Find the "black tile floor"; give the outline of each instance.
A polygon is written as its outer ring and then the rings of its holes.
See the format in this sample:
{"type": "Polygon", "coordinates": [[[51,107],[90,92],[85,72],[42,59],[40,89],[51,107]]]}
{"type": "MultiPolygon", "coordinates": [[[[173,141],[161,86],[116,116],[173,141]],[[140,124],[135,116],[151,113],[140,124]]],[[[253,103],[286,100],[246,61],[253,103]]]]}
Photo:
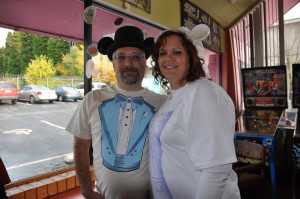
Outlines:
{"type": "MultiPolygon", "coordinates": [[[[299,169],[294,172],[288,171],[286,172],[276,173],[276,199],[300,199],[300,171],[299,169]],[[292,176],[295,175],[295,182],[293,187],[292,185],[292,176]]],[[[241,193],[241,199],[275,199],[272,195],[272,190],[270,172],[268,168],[266,171],[266,182],[264,188],[262,192],[259,192],[259,190],[249,190],[242,192],[241,193]]]]}

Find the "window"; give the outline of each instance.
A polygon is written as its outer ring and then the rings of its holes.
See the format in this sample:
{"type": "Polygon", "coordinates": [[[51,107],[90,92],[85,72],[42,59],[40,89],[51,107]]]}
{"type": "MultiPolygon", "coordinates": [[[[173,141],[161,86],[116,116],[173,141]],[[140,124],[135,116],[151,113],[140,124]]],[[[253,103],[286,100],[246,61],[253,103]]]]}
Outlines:
{"type": "MultiPolygon", "coordinates": [[[[0,154],[12,181],[15,182],[67,168],[73,167],[72,159],[73,145],[73,136],[64,129],[74,112],[80,102],[71,101],[67,102],[53,101],[55,102],[50,104],[42,98],[42,102],[37,103],[19,102],[13,107],[6,103],[0,103],[1,115],[5,115],[0,121],[0,154]]],[[[14,80],[19,89],[27,89],[26,85],[42,85],[51,88],[62,85],[75,87],[78,83],[77,89],[84,89],[84,84],[78,84],[84,81],[83,74],[76,76],[62,75],[64,71],[62,69],[60,76],[55,76],[41,79],[35,78],[28,79],[21,75],[25,73],[22,68],[19,75],[9,75],[9,77],[0,74],[0,80],[7,78],[14,80]]],[[[100,27],[95,25],[94,29],[104,30],[108,31],[102,36],[112,36],[118,26],[113,24],[115,19],[122,17],[124,24],[131,24],[140,27],[144,32],[146,36],[155,36],[161,29],[144,22],[140,22],[130,17],[113,13],[103,9],[97,8],[97,16],[105,15],[106,22],[113,22],[109,24],[104,24],[100,27]],[[106,25],[108,28],[101,27],[106,25]]],[[[113,67],[108,65],[104,57],[93,58],[95,64],[95,68],[93,78],[93,83],[98,82],[106,83],[99,86],[102,88],[115,82],[105,79],[103,74],[110,75],[113,67]]],[[[83,69],[83,57],[78,65],[73,64],[72,67],[77,70],[83,69]]],[[[37,37],[34,39],[41,39],[45,40],[44,44],[53,42],[53,38],[45,37],[41,38],[37,37]]],[[[20,31],[15,31],[9,36],[14,37],[21,34],[25,37],[25,33],[20,31]]],[[[5,74],[8,70],[1,68],[1,73],[5,74]]],[[[79,44],[72,45],[72,51],[79,44]]],[[[80,4],[80,9],[82,2],[73,1],[80,4]]],[[[67,49],[70,51],[70,44],[67,49]]],[[[151,74],[150,69],[147,75],[151,74]]],[[[23,29],[25,32],[30,30],[23,29]]],[[[30,34],[32,37],[37,35],[30,34]]]]}
{"type": "MultiPolygon", "coordinates": [[[[238,94],[240,111],[244,108],[242,96],[242,90],[240,70],[243,68],[270,66],[277,66],[282,65],[282,53],[280,49],[279,21],[278,0],[266,0],[261,3],[253,10],[241,21],[233,27],[231,29],[232,42],[233,46],[234,61],[236,70],[237,82],[236,82],[238,94]]],[[[300,40],[298,36],[300,24],[300,5],[292,5],[291,1],[284,0],[284,38],[284,63],[287,67],[288,77],[288,94],[291,89],[291,70],[292,64],[300,62],[300,40]]],[[[290,95],[288,95],[289,99],[289,107],[291,107],[291,102],[290,95]]]]}

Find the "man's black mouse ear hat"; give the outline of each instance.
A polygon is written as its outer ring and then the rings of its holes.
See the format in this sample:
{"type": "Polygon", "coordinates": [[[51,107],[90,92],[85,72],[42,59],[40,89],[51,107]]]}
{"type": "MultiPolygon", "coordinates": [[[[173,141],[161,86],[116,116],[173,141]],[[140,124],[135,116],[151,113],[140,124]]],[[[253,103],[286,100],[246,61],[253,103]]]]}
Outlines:
{"type": "Polygon", "coordinates": [[[135,47],[140,49],[144,51],[146,60],[151,54],[154,43],[154,38],[150,37],[144,40],[144,35],[142,31],[138,28],[134,26],[123,26],[116,31],[114,40],[110,37],[103,37],[98,43],[98,50],[101,54],[106,55],[108,56],[109,60],[113,61],[112,60],[112,56],[115,51],[120,48],[125,47],[135,47]]]}

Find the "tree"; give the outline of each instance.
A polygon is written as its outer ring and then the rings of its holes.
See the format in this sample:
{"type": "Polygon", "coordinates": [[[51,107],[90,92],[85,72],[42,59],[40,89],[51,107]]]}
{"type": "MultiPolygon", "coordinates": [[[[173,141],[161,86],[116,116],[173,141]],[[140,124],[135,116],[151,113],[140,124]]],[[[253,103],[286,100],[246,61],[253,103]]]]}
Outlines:
{"type": "Polygon", "coordinates": [[[62,63],[58,65],[57,69],[57,73],[58,75],[71,76],[83,76],[84,72],[84,65],[83,54],[83,50],[79,48],[76,46],[74,46],[74,50],[72,52],[68,53],[65,55],[63,55],[62,62],[62,63]]]}
{"type": "Polygon", "coordinates": [[[67,41],[51,38],[48,39],[47,50],[47,54],[49,58],[53,59],[54,65],[60,64],[62,61],[63,55],[64,55],[69,52],[70,52],[70,45],[68,41],[67,41]]]}
{"type": "Polygon", "coordinates": [[[7,62],[7,72],[11,74],[20,74],[21,70],[20,65],[20,61],[19,56],[21,44],[20,43],[20,32],[16,31],[13,32],[15,33],[8,33],[8,35],[6,41],[6,56],[8,57],[7,62]]]}
{"type": "Polygon", "coordinates": [[[33,52],[34,56],[40,57],[38,56],[42,55],[47,55],[47,50],[48,38],[46,37],[41,36],[37,35],[34,35],[33,38],[33,52]]]}
{"type": "Polygon", "coordinates": [[[93,60],[95,64],[95,70],[93,74],[93,80],[106,83],[108,85],[112,85],[116,83],[116,79],[112,63],[111,62],[107,57],[107,56],[100,54],[98,54],[93,60]]]}
{"type": "Polygon", "coordinates": [[[97,81],[106,83],[108,85],[112,85],[116,84],[117,81],[116,80],[115,73],[113,69],[106,71],[104,71],[100,73],[96,76],[94,77],[93,75],[93,79],[97,80],[97,81]]]}
{"type": "Polygon", "coordinates": [[[6,48],[2,47],[0,49],[0,74],[2,74],[6,73],[7,69],[7,67],[5,63],[6,63],[7,58],[5,54],[5,49],[6,48]]]}
{"type": "Polygon", "coordinates": [[[14,31],[13,34],[9,32],[6,39],[6,46],[0,52],[0,73],[20,74],[24,74],[28,65],[32,59],[41,55],[45,55],[52,59],[54,66],[61,63],[63,55],[64,55],[70,51],[70,45],[68,41],[45,37],[38,35],[29,34],[24,32],[14,31]]]}
{"type": "Polygon", "coordinates": [[[33,52],[33,36],[32,34],[28,34],[23,32],[20,32],[20,39],[21,45],[20,52],[19,57],[20,55],[20,62],[21,74],[24,74],[28,65],[34,57],[33,52]]]}
{"type": "Polygon", "coordinates": [[[35,60],[31,60],[33,61],[31,62],[26,70],[25,76],[26,78],[30,78],[29,81],[30,84],[34,84],[36,85],[40,84],[41,79],[44,78],[53,76],[55,74],[55,70],[53,66],[53,60],[48,58],[44,55],[40,55],[39,57],[35,57],[35,60]]]}

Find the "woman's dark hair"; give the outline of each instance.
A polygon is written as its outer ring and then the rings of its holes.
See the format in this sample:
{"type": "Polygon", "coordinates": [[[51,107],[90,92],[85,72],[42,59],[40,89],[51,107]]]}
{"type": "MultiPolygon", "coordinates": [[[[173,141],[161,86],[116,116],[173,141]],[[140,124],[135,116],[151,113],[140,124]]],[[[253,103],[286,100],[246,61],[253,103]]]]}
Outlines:
{"type": "Polygon", "coordinates": [[[182,40],[182,44],[186,51],[189,56],[189,63],[190,67],[187,76],[180,81],[182,82],[185,80],[189,82],[199,79],[206,76],[205,72],[203,68],[204,61],[203,59],[198,57],[198,53],[197,49],[191,40],[187,38],[186,34],[182,32],[178,31],[168,30],[167,31],[161,34],[155,44],[153,52],[152,58],[155,64],[153,67],[152,73],[154,76],[156,82],[162,81],[161,82],[161,86],[166,90],[170,89],[169,88],[168,83],[169,83],[167,79],[165,78],[161,72],[158,64],[159,56],[159,49],[164,46],[166,45],[166,38],[170,36],[175,35],[181,38],[182,40]]]}

